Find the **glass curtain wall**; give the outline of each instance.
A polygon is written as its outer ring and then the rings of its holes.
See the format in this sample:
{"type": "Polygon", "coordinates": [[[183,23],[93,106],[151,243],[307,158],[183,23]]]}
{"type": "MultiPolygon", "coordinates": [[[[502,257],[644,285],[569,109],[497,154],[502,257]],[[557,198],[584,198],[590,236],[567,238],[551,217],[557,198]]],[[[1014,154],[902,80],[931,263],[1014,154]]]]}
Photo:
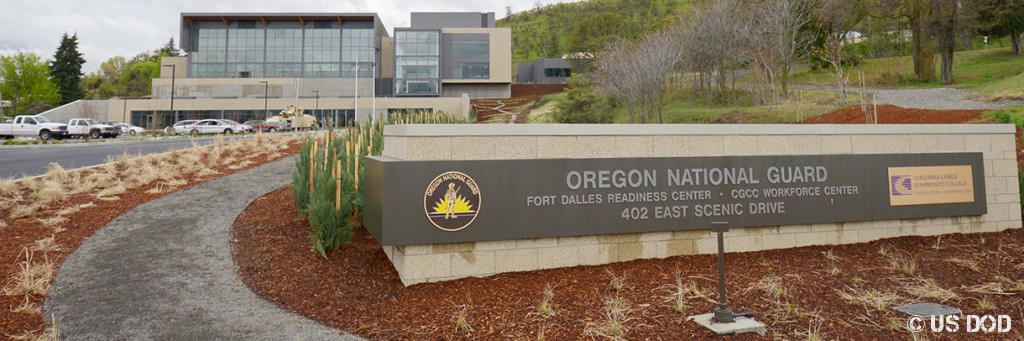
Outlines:
{"type": "Polygon", "coordinates": [[[344,29],[342,32],[342,68],[341,77],[348,78],[354,78],[358,69],[358,77],[363,78],[373,77],[373,64],[375,61],[375,38],[373,29],[344,29]]]}
{"type": "Polygon", "coordinates": [[[332,22],[314,22],[305,29],[304,64],[304,77],[311,78],[331,78],[338,77],[340,73],[339,63],[341,47],[341,32],[337,29],[331,29],[332,22]]]}
{"type": "MultiPolygon", "coordinates": [[[[296,23],[284,22],[267,26],[255,21],[239,21],[226,28],[219,22],[196,23],[192,31],[192,46],[189,54],[191,78],[205,78],[265,77],[272,78],[355,78],[358,64],[358,77],[373,77],[373,65],[375,61],[375,30],[371,28],[341,28],[336,21],[308,21],[301,27],[296,23]]],[[[363,23],[355,22],[356,27],[367,26],[363,23]]]]}
{"type": "Polygon", "coordinates": [[[215,78],[224,77],[226,57],[226,45],[227,29],[217,29],[200,29],[194,32],[195,36],[193,40],[195,44],[193,51],[189,54],[192,77],[205,78],[215,78]]]}
{"type": "Polygon", "coordinates": [[[259,77],[263,77],[264,47],[264,38],[265,30],[261,27],[257,29],[255,22],[238,22],[238,29],[229,30],[227,38],[227,76],[240,78],[259,77]]]}
{"type": "Polygon", "coordinates": [[[298,28],[267,28],[267,32],[266,55],[267,53],[266,72],[266,77],[281,78],[290,78],[301,77],[302,67],[302,29],[298,28]]]}
{"type": "Polygon", "coordinates": [[[404,30],[406,31],[395,31],[395,95],[440,95],[440,80],[439,65],[440,56],[439,45],[440,31],[418,31],[404,30]]]}
{"type": "Polygon", "coordinates": [[[456,36],[452,39],[451,62],[451,78],[456,79],[489,79],[489,40],[485,39],[461,39],[456,36]]]}

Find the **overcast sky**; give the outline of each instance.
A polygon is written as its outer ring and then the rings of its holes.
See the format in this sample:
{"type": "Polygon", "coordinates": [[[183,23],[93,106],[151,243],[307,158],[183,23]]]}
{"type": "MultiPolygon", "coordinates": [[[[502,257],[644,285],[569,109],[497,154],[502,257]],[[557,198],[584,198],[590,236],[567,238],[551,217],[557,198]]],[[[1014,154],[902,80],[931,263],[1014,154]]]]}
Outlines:
{"type": "MultiPolygon", "coordinates": [[[[114,56],[131,57],[141,52],[155,50],[167,42],[172,36],[178,41],[180,12],[377,12],[391,35],[393,28],[409,26],[409,12],[445,12],[449,11],[494,12],[499,19],[505,16],[505,6],[511,6],[513,13],[533,7],[534,2],[519,0],[417,0],[349,0],[337,1],[313,0],[118,0],[0,0],[0,55],[9,55],[22,51],[34,52],[46,59],[51,59],[63,32],[77,33],[79,40],[79,51],[83,53],[87,62],[83,70],[87,74],[98,68],[101,63],[114,56]]],[[[575,0],[539,0],[544,3],[570,2],[575,0]]]]}

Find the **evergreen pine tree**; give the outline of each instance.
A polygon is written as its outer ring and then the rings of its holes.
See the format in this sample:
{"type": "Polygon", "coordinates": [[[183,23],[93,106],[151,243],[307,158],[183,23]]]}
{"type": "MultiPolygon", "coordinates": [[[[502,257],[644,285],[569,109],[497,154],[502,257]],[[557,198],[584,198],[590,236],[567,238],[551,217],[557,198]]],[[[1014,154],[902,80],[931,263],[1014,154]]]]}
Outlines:
{"type": "Polygon", "coordinates": [[[182,51],[177,48],[174,40],[172,36],[167,44],[165,44],[162,48],[158,50],[158,54],[167,56],[172,57],[178,57],[182,56],[182,51]]]}
{"type": "Polygon", "coordinates": [[[64,104],[69,103],[84,97],[84,93],[80,86],[80,82],[83,75],[82,66],[86,62],[82,54],[77,50],[78,45],[77,34],[69,36],[65,31],[62,37],[61,42],[50,65],[50,79],[59,89],[61,97],[60,104],[64,104]]]}

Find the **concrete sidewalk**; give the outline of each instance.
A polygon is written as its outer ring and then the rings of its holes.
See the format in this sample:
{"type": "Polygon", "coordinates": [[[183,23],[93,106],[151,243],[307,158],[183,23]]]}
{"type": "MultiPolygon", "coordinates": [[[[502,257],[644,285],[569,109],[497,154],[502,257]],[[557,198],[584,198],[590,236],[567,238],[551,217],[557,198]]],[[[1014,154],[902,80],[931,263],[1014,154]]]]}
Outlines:
{"type": "Polygon", "coordinates": [[[230,230],[235,219],[252,201],[290,182],[294,158],[286,159],[220,178],[170,194],[139,206],[117,218],[90,237],[65,261],[55,279],[44,308],[47,318],[53,314],[63,339],[114,340],[186,339],[191,340],[354,340],[358,338],[287,311],[253,293],[239,278],[231,255],[230,230]]]}

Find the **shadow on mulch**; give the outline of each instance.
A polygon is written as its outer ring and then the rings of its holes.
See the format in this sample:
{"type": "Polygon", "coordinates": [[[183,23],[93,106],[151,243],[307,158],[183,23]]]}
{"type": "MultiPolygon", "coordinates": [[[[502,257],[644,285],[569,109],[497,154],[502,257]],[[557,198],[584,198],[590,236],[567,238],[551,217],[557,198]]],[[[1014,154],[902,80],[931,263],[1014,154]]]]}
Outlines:
{"type": "MultiPolygon", "coordinates": [[[[618,296],[626,301],[630,310],[625,316],[626,339],[673,340],[704,339],[716,337],[683,316],[713,311],[717,297],[716,258],[709,254],[505,274],[404,287],[380,246],[363,228],[358,230],[351,244],[330,254],[326,260],[310,250],[308,222],[292,206],[292,192],[285,187],[253,202],[236,220],[233,231],[233,254],[242,279],[257,293],[287,309],[357,335],[375,340],[420,339],[539,339],[541,335],[547,340],[590,339],[586,331],[605,322],[604,301],[618,296]],[[546,318],[536,312],[546,284],[554,287],[551,304],[554,314],[546,318]],[[673,309],[676,278],[682,283],[686,314],[673,309]],[[456,320],[462,310],[471,332],[456,331],[456,320]],[[625,286],[617,292],[611,285],[613,277],[624,278],[625,286]]],[[[803,247],[790,249],[728,254],[728,294],[734,311],[751,311],[770,328],[768,337],[873,340],[910,339],[905,315],[892,310],[890,305],[926,301],[939,301],[961,308],[965,314],[1007,314],[1019,325],[1024,319],[1019,290],[1024,289],[1024,233],[1019,228],[998,233],[948,235],[937,237],[905,237],[852,245],[803,247]],[[954,297],[942,299],[919,296],[929,282],[950,290],[954,297]],[[879,304],[846,300],[842,296],[882,297],[879,304]],[[991,303],[995,308],[982,311],[980,302],[991,303]]],[[[993,339],[993,335],[962,331],[953,335],[925,334],[928,339],[993,339]]],[[[726,337],[735,340],[761,339],[753,334],[726,337]]]]}

